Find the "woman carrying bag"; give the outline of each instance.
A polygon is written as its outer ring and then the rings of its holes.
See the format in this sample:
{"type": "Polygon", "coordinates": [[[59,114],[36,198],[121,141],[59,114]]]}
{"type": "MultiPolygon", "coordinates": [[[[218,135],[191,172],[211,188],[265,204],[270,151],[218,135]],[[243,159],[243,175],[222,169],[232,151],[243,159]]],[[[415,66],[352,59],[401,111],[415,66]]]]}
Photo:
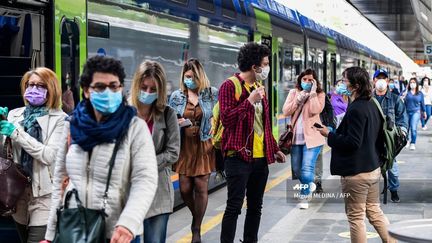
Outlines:
{"type": "MultiPolygon", "coordinates": [[[[167,81],[165,72],[160,63],[152,61],[144,61],[138,68],[135,73],[132,84],[130,102],[133,106],[137,108],[138,116],[147,122],[151,132],[156,151],[159,178],[157,191],[151,207],[147,213],[144,223],[144,243],[165,243],[169,215],[173,212],[174,202],[174,189],[171,180],[171,166],[178,160],[180,149],[180,131],[175,110],[166,105],[167,101],[166,88],[167,81]]],[[[138,238],[134,241],[138,243],[140,239],[138,238]]]]}
{"type": "Polygon", "coordinates": [[[63,141],[56,160],[54,187],[50,214],[46,236],[46,240],[51,241],[56,237],[55,242],[67,243],[72,242],[94,242],[129,243],[136,235],[140,235],[143,230],[143,221],[155,195],[157,184],[157,167],[155,151],[151,135],[145,122],[137,116],[135,108],[128,106],[123,95],[123,89],[125,74],[121,61],[108,57],[96,56],[89,59],[84,66],[80,81],[83,92],[83,100],[78,104],[71,117],[70,121],[66,122],[63,137],[58,141],[63,141]],[[69,184],[65,191],[66,199],[62,204],[61,191],[62,181],[65,177],[69,177],[69,184]],[[79,210],[73,211],[73,205],[69,201],[78,201],[79,210]],[[72,224],[73,220],[85,223],[72,224]],[[84,217],[84,213],[93,217],[84,217]],[[89,221],[94,217],[98,220],[89,221]],[[65,207],[58,211],[61,206],[65,207]]]}
{"type": "Polygon", "coordinates": [[[24,74],[21,83],[21,91],[24,99],[25,107],[18,108],[13,110],[8,113],[7,107],[0,107],[0,116],[7,116],[7,120],[0,121],[0,134],[11,138],[13,148],[14,162],[22,165],[23,169],[31,179],[31,187],[25,190],[16,206],[16,212],[13,216],[16,223],[17,229],[22,242],[37,243],[44,239],[50,207],[55,156],[58,150],[60,138],[64,127],[65,119],[67,115],[59,109],[60,105],[61,91],[55,73],[47,68],[39,67],[24,74]]]}
{"type": "Polygon", "coordinates": [[[315,163],[325,141],[324,137],[313,127],[315,126],[322,126],[319,114],[323,111],[325,103],[325,95],[317,78],[316,72],[311,69],[307,69],[298,76],[296,88],[290,91],[283,107],[283,114],[286,116],[291,116],[293,128],[293,141],[291,151],[291,161],[293,173],[293,178],[298,178],[303,185],[307,185],[300,192],[300,198],[301,202],[299,205],[300,209],[307,209],[309,200],[312,193],[316,188],[315,184],[313,183],[315,174],[315,163]]]}

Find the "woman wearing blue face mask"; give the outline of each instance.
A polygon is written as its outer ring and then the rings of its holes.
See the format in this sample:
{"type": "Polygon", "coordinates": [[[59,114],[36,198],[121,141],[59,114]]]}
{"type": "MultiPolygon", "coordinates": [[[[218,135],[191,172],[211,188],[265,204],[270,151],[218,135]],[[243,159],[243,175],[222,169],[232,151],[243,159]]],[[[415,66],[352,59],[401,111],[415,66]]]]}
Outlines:
{"type": "Polygon", "coordinates": [[[316,123],[321,125],[320,114],[323,111],[325,103],[325,95],[317,78],[316,72],[311,69],[307,69],[298,76],[296,88],[290,91],[283,107],[283,114],[286,116],[291,116],[291,121],[294,131],[293,144],[291,154],[291,161],[293,173],[293,178],[298,178],[304,186],[300,193],[300,199],[301,201],[299,205],[300,209],[307,209],[309,200],[312,193],[316,188],[314,183],[315,167],[317,158],[325,142],[324,137],[313,127],[316,123]]]}
{"type": "MultiPolygon", "coordinates": [[[[174,109],[166,105],[167,101],[166,89],[167,83],[166,75],[163,68],[160,63],[152,61],[146,61],[140,64],[135,74],[132,82],[130,103],[137,108],[138,116],[146,121],[153,139],[156,151],[158,170],[158,188],[154,199],[144,221],[144,243],[165,242],[168,222],[169,214],[173,212],[174,200],[174,191],[170,176],[171,174],[171,167],[178,159],[180,148],[180,133],[176,113],[174,109]]],[[[134,242],[140,242],[139,236],[134,242]]]]}
{"type": "Polygon", "coordinates": [[[202,221],[206,210],[208,199],[208,181],[211,172],[215,171],[215,152],[211,140],[212,135],[211,124],[212,111],[214,106],[218,100],[218,90],[210,85],[209,81],[200,62],[196,59],[190,59],[184,64],[180,81],[180,89],[172,93],[169,103],[182,118],[179,119],[179,125],[182,126],[187,118],[192,125],[184,128],[181,144],[180,158],[175,165],[175,170],[179,175],[181,197],[190,210],[193,217],[191,229],[192,231],[192,242],[201,242],[200,230],[202,221]]]}
{"type": "Polygon", "coordinates": [[[69,119],[66,123],[62,138],[57,141],[60,148],[57,155],[51,208],[47,232],[45,238],[49,241],[53,240],[56,230],[57,210],[62,204],[62,195],[61,186],[63,178],[69,178],[69,183],[66,189],[65,194],[72,190],[76,190],[83,206],[90,209],[100,210],[104,208],[107,215],[105,219],[105,236],[109,243],[130,242],[135,236],[142,233],[142,223],[150,207],[157,188],[157,165],[154,147],[149,130],[145,122],[136,115],[136,109],[127,105],[123,92],[125,73],[121,62],[113,58],[100,56],[88,58],[79,81],[83,92],[83,100],[79,103],[69,119]],[[111,167],[110,159],[116,155],[111,167]],[[113,148],[120,141],[117,151],[113,148]],[[112,168],[112,174],[108,171],[112,168]]]}
{"type": "Polygon", "coordinates": [[[58,148],[58,142],[63,131],[66,115],[60,108],[61,90],[55,73],[47,68],[39,67],[24,74],[21,83],[21,90],[24,99],[25,107],[18,108],[8,112],[8,107],[0,107],[0,116],[7,117],[7,120],[0,121],[0,148],[3,147],[2,141],[3,136],[10,138],[12,143],[14,162],[21,164],[24,170],[31,180],[31,186],[27,188],[16,206],[16,213],[12,215],[16,223],[19,235],[22,243],[33,242],[37,243],[44,239],[51,202],[52,185],[52,178],[54,175],[54,163],[58,148]]]}
{"type": "Polygon", "coordinates": [[[389,82],[388,86],[390,91],[391,92],[397,95],[400,95],[400,93],[396,86],[394,79],[390,79],[389,82]]]}
{"type": "Polygon", "coordinates": [[[336,82],[335,90],[331,95],[331,103],[334,110],[335,115],[337,119],[337,127],[338,127],[344,116],[346,112],[348,106],[349,100],[349,96],[347,95],[348,91],[346,86],[341,79],[336,82]]]}

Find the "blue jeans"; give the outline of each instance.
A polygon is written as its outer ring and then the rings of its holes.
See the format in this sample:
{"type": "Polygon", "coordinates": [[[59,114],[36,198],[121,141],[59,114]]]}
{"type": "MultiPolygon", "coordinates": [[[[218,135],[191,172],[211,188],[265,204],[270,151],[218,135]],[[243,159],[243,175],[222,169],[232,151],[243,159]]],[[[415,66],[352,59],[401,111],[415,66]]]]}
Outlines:
{"type": "Polygon", "coordinates": [[[416,111],[418,112],[408,113],[409,119],[409,132],[411,136],[411,140],[410,142],[411,144],[415,144],[416,143],[417,133],[417,128],[420,118],[420,111],[416,111]]]}
{"type": "Polygon", "coordinates": [[[388,189],[391,191],[397,191],[399,187],[399,181],[398,176],[399,178],[399,172],[398,165],[395,158],[392,169],[388,170],[388,189]]]}
{"type": "MultiPolygon", "coordinates": [[[[144,220],[144,243],[164,243],[166,242],[166,238],[167,226],[170,213],[165,213],[167,214],[160,214],[144,220]]],[[[140,241],[140,236],[138,236],[130,243],[139,243],[140,241]]]]}
{"type": "Polygon", "coordinates": [[[426,113],[426,119],[421,118],[422,127],[424,127],[427,123],[432,113],[432,105],[425,105],[426,109],[425,111],[426,113]]]}
{"type": "MultiPolygon", "coordinates": [[[[322,148],[322,146],[307,149],[306,145],[293,145],[291,152],[291,163],[292,169],[295,174],[294,176],[298,178],[303,185],[307,184],[308,185],[314,181],[316,160],[322,148]]],[[[309,187],[302,187],[300,194],[303,195],[309,195],[310,193],[309,187]]]]}

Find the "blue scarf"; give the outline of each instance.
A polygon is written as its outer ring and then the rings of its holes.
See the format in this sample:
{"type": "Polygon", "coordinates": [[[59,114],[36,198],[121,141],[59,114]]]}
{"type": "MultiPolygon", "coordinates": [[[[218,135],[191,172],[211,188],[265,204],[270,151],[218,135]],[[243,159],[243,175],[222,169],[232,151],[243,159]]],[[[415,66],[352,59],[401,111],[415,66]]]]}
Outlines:
{"type": "MultiPolygon", "coordinates": [[[[37,123],[37,118],[44,116],[48,114],[48,109],[44,106],[35,106],[27,105],[25,109],[23,114],[24,118],[19,124],[24,127],[25,132],[27,132],[30,136],[34,138],[38,141],[42,143],[42,137],[41,128],[38,122],[37,123]]],[[[32,177],[33,173],[33,157],[27,153],[24,149],[22,149],[21,156],[21,164],[24,170],[31,179],[32,177]]]]}
{"type": "Polygon", "coordinates": [[[123,104],[121,104],[117,111],[110,115],[106,120],[99,122],[96,121],[91,114],[94,111],[89,111],[88,107],[90,106],[89,101],[83,100],[78,105],[71,116],[70,125],[72,144],[78,144],[84,151],[90,151],[97,145],[104,143],[112,143],[127,131],[133,117],[136,116],[136,109],[130,106],[123,104]]]}

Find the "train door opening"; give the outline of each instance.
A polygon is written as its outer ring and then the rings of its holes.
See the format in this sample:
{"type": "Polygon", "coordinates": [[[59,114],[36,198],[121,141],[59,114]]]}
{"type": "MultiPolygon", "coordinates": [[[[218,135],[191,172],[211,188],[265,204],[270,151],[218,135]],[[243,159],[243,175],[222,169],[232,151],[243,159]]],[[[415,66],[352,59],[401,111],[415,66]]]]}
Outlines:
{"type": "Polygon", "coordinates": [[[0,81],[2,85],[0,93],[1,106],[6,106],[11,110],[24,105],[21,93],[20,86],[21,79],[25,72],[36,67],[45,65],[45,49],[44,45],[46,37],[43,9],[37,10],[16,9],[7,7],[0,6],[0,81]]]}
{"type": "Polygon", "coordinates": [[[62,94],[63,102],[63,109],[66,113],[70,113],[76,105],[80,99],[79,94],[79,85],[78,81],[80,72],[80,62],[79,55],[80,51],[79,38],[79,27],[75,19],[73,20],[67,18],[63,18],[60,26],[61,40],[61,84],[63,95],[62,94]]]}

